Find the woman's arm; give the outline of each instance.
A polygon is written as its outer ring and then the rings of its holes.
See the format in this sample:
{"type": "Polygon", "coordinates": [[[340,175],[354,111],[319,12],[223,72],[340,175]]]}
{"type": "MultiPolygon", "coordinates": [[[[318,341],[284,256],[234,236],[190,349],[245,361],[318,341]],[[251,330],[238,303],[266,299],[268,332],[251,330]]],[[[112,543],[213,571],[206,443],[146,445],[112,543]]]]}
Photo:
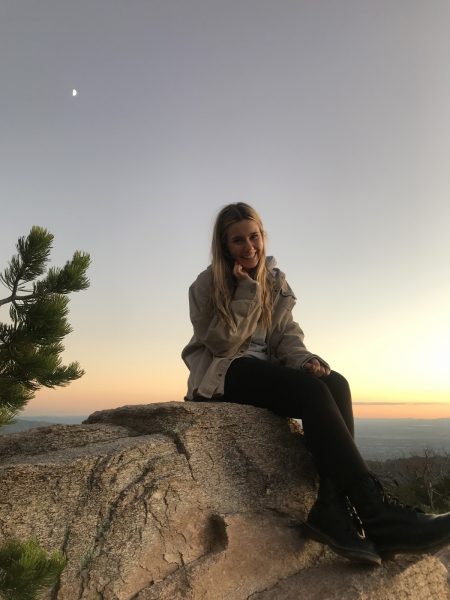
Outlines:
{"type": "Polygon", "coordinates": [[[304,334],[298,323],[293,319],[292,310],[295,304],[295,295],[285,281],[284,286],[284,293],[280,297],[280,301],[283,297],[283,303],[278,313],[280,319],[276,319],[275,327],[271,337],[271,353],[285,366],[296,368],[304,368],[309,372],[321,376],[329,374],[330,368],[327,362],[307,349],[304,343],[304,334]]]}
{"type": "Polygon", "coordinates": [[[255,330],[261,314],[261,293],[259,283],[248,277],[239,280],[231,304],[231,311],[234,322],[234,326],[229,326],[216,314],[211,315],[210,302],[211,292],[211,278],[205,281],[206,277],[201,274],[197,280],[191,286],[189,290],[189,296],[190,316],[196,338],[201,343],[205,345],[214,356],[222,357],[235,355],[245,340],[252,336],[255,330]]]}

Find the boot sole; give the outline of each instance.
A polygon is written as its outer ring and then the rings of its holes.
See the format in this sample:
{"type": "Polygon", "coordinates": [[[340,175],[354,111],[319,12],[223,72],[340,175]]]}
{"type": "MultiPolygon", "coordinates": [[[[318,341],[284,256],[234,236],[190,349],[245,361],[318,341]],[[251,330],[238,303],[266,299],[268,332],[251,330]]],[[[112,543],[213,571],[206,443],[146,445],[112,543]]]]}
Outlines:
{"type": "Polygon", "coordinates": [[[446,540],[431,544],[419,546],[411,547],[399,546],[395,547],[387,546],[382,546],[376,545],[378,551],[383,560],[392,560],[396,554],[412,554],[433,553],[450,544],[450,534],[446,540]]]}
{"type": "Polygon", "coordinates": [[[380,566],[382,562],[381,556],[375,553],[337,545],[335,541],[320,530],[308,523],[303,523],[301,527],[304,534],[308,538],[328,546],[337,554],[353,561],[374,566],[375,565],[380,566]]]}

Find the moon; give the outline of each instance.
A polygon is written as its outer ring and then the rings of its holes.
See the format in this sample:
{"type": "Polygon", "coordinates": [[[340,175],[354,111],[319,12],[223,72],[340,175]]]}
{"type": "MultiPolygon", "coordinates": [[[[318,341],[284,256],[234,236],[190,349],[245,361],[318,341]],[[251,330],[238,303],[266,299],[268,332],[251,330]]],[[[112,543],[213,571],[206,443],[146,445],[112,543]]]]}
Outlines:
{"type": "Polygon", "coordinates": [[[77,92],[78,93],[76,89],[73,89],[72,91],[72,95],[73,97],[77,96],[77,92]]]}

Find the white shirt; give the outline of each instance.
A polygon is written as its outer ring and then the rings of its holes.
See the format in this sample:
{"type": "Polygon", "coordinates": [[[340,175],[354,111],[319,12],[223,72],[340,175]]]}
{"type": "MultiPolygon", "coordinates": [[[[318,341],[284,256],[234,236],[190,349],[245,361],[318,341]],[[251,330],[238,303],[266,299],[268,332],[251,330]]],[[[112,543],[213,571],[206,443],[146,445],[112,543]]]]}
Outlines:
{"type": "Polygon", "coordinates": [[[252,337],[250,344],[243,356],[249,356],[257,358],[263,360],[268,360],[267,348],[266,339],[267,334],[267,330],[260,321],[257,326],[252,337]]]}

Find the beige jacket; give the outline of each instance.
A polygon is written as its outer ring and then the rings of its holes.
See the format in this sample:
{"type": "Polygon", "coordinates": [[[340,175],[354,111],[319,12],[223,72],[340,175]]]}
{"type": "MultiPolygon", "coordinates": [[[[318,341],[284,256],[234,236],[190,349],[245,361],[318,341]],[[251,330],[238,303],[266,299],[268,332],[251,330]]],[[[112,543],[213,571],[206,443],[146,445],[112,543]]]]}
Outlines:
{"type": "MultiPolygon", "coordinates": [[[[235,328],[230,328],[216,315],[212,315],[208,309],[208,301],[211,297],[212,271],[210,266],[200,274],[189,289],[190,316],[195,334],[182,352],[182,358],[190,371],[186,399],[190,400],[197,396],[208,398],[223,395],[225,376],[228,368],[233,360],[243,355],[248,347],[261,315],[260,286],[258,282],[251,280],[240,281],[236,288],[231,307],[235,322],[235,328]]],[[[292,312],[296,299],[286,280],[285,275],[277,267],[274,257],[267,257],[267,267],[274,277],[275,297],[272,318],[272,327],[267,338],[268,351],[270,360],[289,367],[300,368],[314,356],[327,366],[324,360],[308,351],[303,342],[304,334],[300,327],[293,319],[292,312]]]]}

